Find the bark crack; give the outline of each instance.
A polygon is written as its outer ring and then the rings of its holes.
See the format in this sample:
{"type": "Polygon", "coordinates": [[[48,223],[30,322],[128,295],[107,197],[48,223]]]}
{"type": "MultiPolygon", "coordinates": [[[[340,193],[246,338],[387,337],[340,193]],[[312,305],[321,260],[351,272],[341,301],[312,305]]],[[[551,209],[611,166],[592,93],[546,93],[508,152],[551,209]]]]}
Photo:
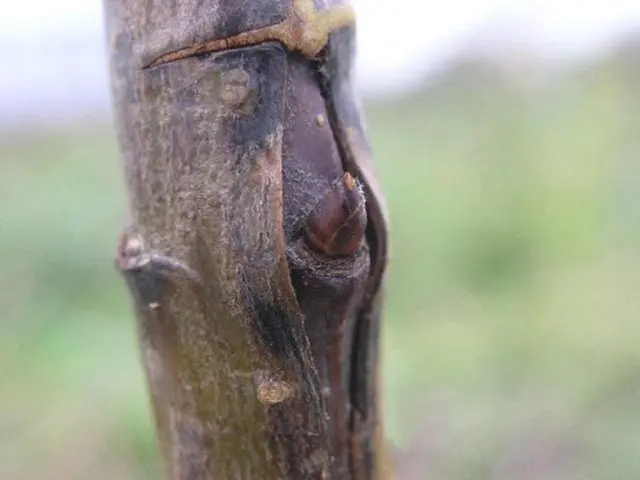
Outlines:
{"type": "Polygon", "coordinates": [[[355,16],[351,7],[343,5],[335,6],[323,11],[316,11],[312,0],[292,0],[292,11],[284,21],[270,26],[245,32],[229,37],[208,40],[171,52],[161,55],[147,65],[143,69],[148,69],[167,63],[194,56],[212,53],[223,50],[251,46],[274,41],[281,42],[289,51],[297,51],[308,58],[314,58],[326,45],[331,32],[355,24],[355,16]]]}

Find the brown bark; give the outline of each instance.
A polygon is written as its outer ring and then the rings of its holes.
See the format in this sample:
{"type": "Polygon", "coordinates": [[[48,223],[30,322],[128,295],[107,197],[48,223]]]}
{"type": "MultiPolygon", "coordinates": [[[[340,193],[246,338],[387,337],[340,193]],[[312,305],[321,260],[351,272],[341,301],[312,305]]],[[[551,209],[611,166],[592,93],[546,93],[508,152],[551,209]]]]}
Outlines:
{"type": "Polygon", "coordinates": [[[116,258],[134,297],[142,356],[146,370],[160,442],[170,479],[363,479],[386,478],[379,404],[378,347],[382,283],[386,254],[386,230],[381,195],[371,168],[369,151],[350,80],[354,30],[351,11],[338,1],[284,0],[105,0],[116,122],[130,196],[132,224],[122,235],[116,258]]]}

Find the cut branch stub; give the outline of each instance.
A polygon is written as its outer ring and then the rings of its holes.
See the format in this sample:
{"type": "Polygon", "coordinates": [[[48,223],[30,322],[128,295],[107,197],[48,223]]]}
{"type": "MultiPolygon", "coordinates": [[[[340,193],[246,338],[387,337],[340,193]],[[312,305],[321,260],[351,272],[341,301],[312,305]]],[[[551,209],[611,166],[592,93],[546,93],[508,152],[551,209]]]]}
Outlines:
{"type": "Polygon", "coordinates": [[[133,224],[122,237],[115,260],[127,280],[135,302],[142,356],[146,369],[159,440],[171,479],[251,478],[262,479],[381,478],[377,388],[377,354],[381,280],[386,256],[386,233],[381,200],[368,161],[368,151],[349,84],[352,10],[342,5],[319,5],[308,0],[270,2],[222,1],[105,0],[117,130],[125,167],[133,224]]]}

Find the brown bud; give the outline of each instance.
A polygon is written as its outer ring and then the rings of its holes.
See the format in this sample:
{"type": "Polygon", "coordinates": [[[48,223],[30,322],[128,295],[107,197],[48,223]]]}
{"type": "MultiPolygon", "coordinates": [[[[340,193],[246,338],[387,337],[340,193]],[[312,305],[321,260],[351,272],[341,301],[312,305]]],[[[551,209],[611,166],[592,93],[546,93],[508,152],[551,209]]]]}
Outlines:
{"type": "Polygon", "coordinates": [[[304,236],[307,243],[313,250],[331,257],[341,257],[353,255],[361,246],[367,222],[367,217],[364,196],[353,176],[347,172],[335,183],[328,190],[309,215],[304,230],[304,236]]]}

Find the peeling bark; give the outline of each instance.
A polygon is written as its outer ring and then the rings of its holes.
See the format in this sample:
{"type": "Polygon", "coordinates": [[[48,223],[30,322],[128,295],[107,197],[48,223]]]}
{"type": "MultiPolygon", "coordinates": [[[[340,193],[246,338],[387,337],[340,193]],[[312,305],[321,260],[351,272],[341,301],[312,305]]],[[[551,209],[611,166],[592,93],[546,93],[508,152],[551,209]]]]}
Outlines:
{"type": "Polygon", "coordinates": [[[378,347],[382,283],[386,258],[386,225],[382,197],[371,168],[370,155],[350,78],[354,30],[351,10],[340,2],[223,0],[105,0],[117,132],[128,185],[132,223],[122,235],[115,258],[134,298],[142,358],[145,365],[159,439],[169,479],[366,479],[389,478],[383,442],[379,400],[378,347]]]}

